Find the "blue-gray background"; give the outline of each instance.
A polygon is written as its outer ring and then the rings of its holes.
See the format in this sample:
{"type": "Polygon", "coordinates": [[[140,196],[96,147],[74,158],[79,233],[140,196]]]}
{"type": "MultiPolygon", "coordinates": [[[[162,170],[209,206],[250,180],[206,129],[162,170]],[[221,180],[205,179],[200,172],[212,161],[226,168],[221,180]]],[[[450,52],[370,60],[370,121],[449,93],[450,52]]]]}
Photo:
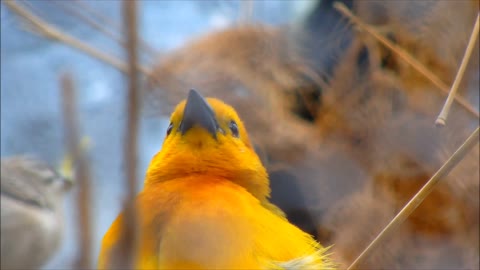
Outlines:
{"type": "MultiPolygon", "coordinates": [[[[124,171],[122,151],[125,116],[126,79],[119,71],[72,48],[23,31],[24,23],[2,4],[1,9],[1,157],[19,154],[29,154],[37,156],[54,165],[58,165],[65,154],[59,84],[59,73],[69,71],[74,75],[77,91],[77,97],[82,134],[92,139],[89,153],[94,190],[93,211],[95,249],[91,251],[96,261],[101,238],[119,211],[124,193],[122,184],[124,171]]],[[[190,39],[210,31],[238,23],[240,8],[240,1],[144,1],[139,5],[140,35],[149,44],[163,53],[180,46],[190,39]]],[[[37,15],[60,28],[64,31],[105,52],[123,59],[124,51],[118,44],[86,24],[59,9],[52,1],[29,1],[29,5],[37,15]]],[[[270,24],[285,24],[299,17],[308,8],[312,1],[254,1],[253,20],[270,24]]],[[[145,170],[152,156],[160,149],[166,126],[166,118],[144,115],[142,119],[139,142],[139,178],[141,184],[145,170]]],[[[59,253],[45,268],[60,269],[70,265],[76,253],[76,221],[77,213],[73,206],[75,192],[69,195],[66,204],[66,223],[65,240],[59,253]]],[[[96,10],[121,25],[121,1],[83,1],[96,10]]]]}

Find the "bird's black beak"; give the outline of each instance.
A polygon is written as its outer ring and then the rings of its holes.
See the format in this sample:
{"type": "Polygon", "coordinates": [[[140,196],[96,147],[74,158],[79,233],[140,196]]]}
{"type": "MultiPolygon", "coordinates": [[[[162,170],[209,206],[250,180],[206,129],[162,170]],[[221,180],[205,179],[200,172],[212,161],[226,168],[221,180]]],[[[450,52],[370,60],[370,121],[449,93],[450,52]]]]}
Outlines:
{"type": "Polygon", "coordinates": [[[216,139],[216,133],[218,126],[218,124],[215,118],[215,115],[212,109],[206,101],[197,91],[192,89],[189,92],[188,96],[184,110],[183,117],[182,121],[180,125],[180,130],[183,136],[189,129],[195,126],[201,127],[207,131],[216,139]]]}

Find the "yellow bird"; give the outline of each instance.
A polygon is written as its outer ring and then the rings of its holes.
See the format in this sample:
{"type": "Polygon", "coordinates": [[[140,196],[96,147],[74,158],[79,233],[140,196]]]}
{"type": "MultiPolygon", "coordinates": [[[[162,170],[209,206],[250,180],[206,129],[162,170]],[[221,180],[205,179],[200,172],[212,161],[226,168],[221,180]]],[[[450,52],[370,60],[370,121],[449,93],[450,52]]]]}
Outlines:
{"type": "MultiPolygon", "coordinates": [[[[135,265],[136,269],[330,269],[334,268],[324,248],[309,235],[287,221],[280,209],[269,202],[270,190],[267,172],[255,152],[243,124],[233,108],[214,98],[204,99],[196,90],[190,90],[187,100],[180,103],[173,112],[161,151],[154,156],[147,171],[143,190],[136,199],[136,205],[139,217],[139,246],[135,265]]],[[[121,213],[104,236],[98,264],[98,269],[105,269],[114,264],[116,259],[114,249],[119,243],[124,220],[121,213]]]]}

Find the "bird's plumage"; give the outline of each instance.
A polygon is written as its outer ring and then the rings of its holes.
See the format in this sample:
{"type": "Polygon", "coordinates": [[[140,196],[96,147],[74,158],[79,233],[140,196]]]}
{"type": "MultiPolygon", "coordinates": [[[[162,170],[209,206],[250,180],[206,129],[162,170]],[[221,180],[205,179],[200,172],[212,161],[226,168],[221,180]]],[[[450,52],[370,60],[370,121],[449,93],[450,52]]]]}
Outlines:
{"type": "Polygon", "coordinates": [[[56,252],[62,239],[63,225],[63,197],[71,186],[71,182],[61,176],[44,162],[32,157],[20,156],[5,158],[1,159],[1,269],[37,269],[43,266],[56,252]]]}
{"type": "MultiPolygon", "coordinates": [[[[231,107],[216,99],[204,99],[195,92],[190,92],[188,100],[179,104],[171,117],[171,124],[162,149],[153,159],[147,171],[144,190],[137,196],[136,203],[139,214],[140,239],[138,257],[136,263],[136,268],[171,269],[259,269],[275,268],[294,269],[288,267],[288,262],[307,262],[297,269],[311,268],[324,269],[331,266],[324,253],[324,249],[309,235],[288,222],[281,211],[268,201],[270,192],[268,176],[251,143],[240,119],[231,107]],[[199,96],[205,104],[193,107],[189,105],[192,99],[197,103],[199,96]],[[186,120],[189,124],[189,128],[180,128],[186,120]],[[212,113],[208,114],[210,108],[212,113]]],[[[99,260],[99,268],[107,268],[115,259],[115,245],[118,244],[124,216],[120,215],[104,237],[99,260]]]]}

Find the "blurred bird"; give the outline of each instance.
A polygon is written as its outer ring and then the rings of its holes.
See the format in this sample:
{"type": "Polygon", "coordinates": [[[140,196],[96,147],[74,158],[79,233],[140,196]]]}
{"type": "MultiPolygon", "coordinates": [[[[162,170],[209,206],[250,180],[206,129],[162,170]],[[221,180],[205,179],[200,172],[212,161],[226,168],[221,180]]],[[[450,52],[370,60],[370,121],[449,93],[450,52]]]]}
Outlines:
{"type": "Polygon", "coordinates": [[[64,196],[71,186],[72,182],[60,176],[44,162],[27,156],[8,157],[1,160],[1,269],[37,269],[43,266],[58,248],[62,238],[63,226],[63,215],[62,202],[64,196]]]}
{"type": "MultiPolygon", "coordinates": [[[[270,190],[268,176],[249,139],[243,124],[233,108],[219,100],[211,98],[205,100],[196,90],[191,90],[186,101],[181,102],[173,112],[162,149],[152,160],[147,172],[143,190],[136,199],[139,218],[139,248],[135,265],[136,269],[237,269],[241,268],[252,269],[266,268],[285,269],[323,269],[334,268],[325,253],[327,249],[322,247],[309,235],[288,222],[285,218],[283,212],[269,202],[270,190]]],[[[115,251],[121,237],[120,233],[125,219],[121,214],[114,222],[103,238],[98,267],[102,269],[111,267],[118,255],[115,251]]]]}

